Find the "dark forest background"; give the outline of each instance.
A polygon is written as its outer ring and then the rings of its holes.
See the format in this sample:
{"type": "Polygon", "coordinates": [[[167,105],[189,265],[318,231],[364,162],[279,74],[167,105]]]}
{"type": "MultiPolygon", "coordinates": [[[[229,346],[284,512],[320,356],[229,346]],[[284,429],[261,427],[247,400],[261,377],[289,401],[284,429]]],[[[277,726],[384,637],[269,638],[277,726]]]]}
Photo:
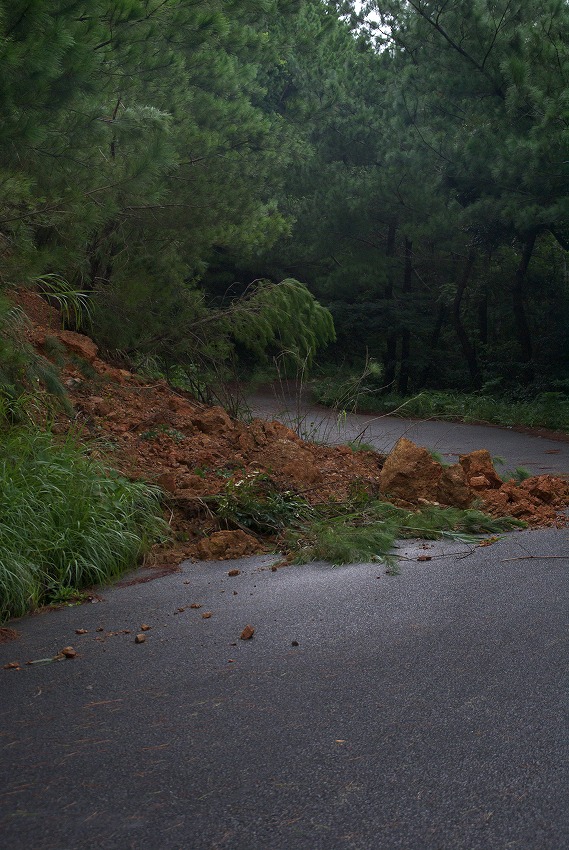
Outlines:
{"type": "Polygon", "coordinates": [[[283,351],[307,364],[319,348],[318,363],[331,373],[365,368],[371,390],[409,395],[425,388],[556,398],[569,395],[569,4],[562,0],[379,0],[358,11],[351,3],[306,0],[3,0],[0,4],[0,280],[2,288],[33,284],[53,299],[86,298],[91,334],[114,357],[185,378],[198,391],[235,373],[248,374],[283,351]]]}

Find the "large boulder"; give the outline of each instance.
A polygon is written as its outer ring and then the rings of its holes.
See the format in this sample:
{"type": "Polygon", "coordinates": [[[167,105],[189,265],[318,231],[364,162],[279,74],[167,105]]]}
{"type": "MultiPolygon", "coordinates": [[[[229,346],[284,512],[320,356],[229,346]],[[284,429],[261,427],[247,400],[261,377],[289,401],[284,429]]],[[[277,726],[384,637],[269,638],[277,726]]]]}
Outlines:
{"type": "Polygon", "coordinates": [[[437,492],[437,501],[444,505],[461,508],[465,508],[469,507],[473,500],[473,494],[467,482],[466,475],[463,468],[460,464],[455,464],[442,469],[443,471],[439,482],[437,492]]]}
{"type": "Polygon", "coordinates": [[[200,541],[197,548],[199,557],[205,560],[227,560],[242,557],[260,551],[263,547],[255,538],[241,530],[233,531],[219,531],[200,541]]]}
{"type": "Polygon", "coordinates": [[[418,446],[406,438],[400,438],[391,452],[386,459],[380,474],[380,491],[387,496],[412,503],[417,503],[421,501],[437,501],[439,484],[443,471],[442,465],[433,459],[427,449],[418,446]]]}
{"type": "Polygon", "coordinates": [[[501,487],[503,482],[497,474],[494,467],[490,453],[486,450],[477,450],[467,455],[461,456],[459,462],[464,471],[469,486],[475,490],[497,489],[501,487]]]}
{"type": "Polygon", "coordinates": [[[520,485],[520,489],[528,492],[532,499],[548,505],[561,506],[565,504],[569,490],[569,482],[547,475],[540,475],[523,481],[520,485]]]}

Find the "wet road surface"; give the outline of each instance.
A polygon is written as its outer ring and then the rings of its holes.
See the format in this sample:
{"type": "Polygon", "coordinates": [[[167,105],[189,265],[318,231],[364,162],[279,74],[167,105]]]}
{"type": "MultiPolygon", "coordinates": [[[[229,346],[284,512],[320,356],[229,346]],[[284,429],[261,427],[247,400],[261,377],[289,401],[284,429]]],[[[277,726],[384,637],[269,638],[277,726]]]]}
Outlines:
{"type": "MultiPolygon", "coordinates": [[[[566,643],[569,530],[514,532],[489,547],[409,542],[400,545],[401,575],[390,577],[379,563],[335,567],[321,563],[271,571],[271,556],[228,563],[184,563],[181,572],[152,581],[102,590],[97,603],[30,616],[12,624],[22,633],[18,641],[0,644],[0,665],[19,659],[21,671],[0,670],[0,847],[12,850],[72,850],[76,848],[194,850],[559,850],[569,847],[567,808],[566,643]],[[24,662],[50,657],[67,644],[78,650],[76,659],[25,666],[24,662]],[[238,640],[242,629],[249,622],[256,629],[252,641],[238,640]],[[133,642],[143,623],[152,626],[143,645],[133,642]]],[[[565,445],[540,440],[508,431],[444,425],[445,431],[429,431],[424,443],[446,455],[483,447],[534,470],[569,472],[565,445]]],[[[395,440],[399,420],[388,433],[365,435],[366,442],[395,440]]]]}

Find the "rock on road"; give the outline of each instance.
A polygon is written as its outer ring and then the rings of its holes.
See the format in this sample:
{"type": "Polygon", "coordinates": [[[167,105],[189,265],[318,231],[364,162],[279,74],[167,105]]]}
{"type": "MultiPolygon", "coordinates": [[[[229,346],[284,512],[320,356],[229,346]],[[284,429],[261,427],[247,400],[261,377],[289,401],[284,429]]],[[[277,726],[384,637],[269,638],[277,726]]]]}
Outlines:
{"type": "MultiPolygon", "coordinates": [[[[409,542],[400,545],[401,574],[392,578],[379,563],[336,568],[322,563],[270,571],[271,557],[183,565],[182,571],[150,582],[106,588],[97,603],[27,617],[13,624],[22,634],[18,640],[0,645],[0,666],[19,659],[22,670],[0,670],[2,689],[0,740],[0,846],[16,850],[135,849],[200,850],[556,850],[569,847],[566,795],[567,735],[563,720],[567,650],[564,636],[567,608],[568,529],[516,532],[487,547],[409,542]],[[51,657],[68,644],[77,649],[77,658],[25,666],[25,661],[51,657]],[[238,639],[247,623],[256,628],[252,640],[238,639]],[[143,623],[145,642],[134,643],[143,623]]],[[[527,465],[534,471],[568,472],[567,445],[541,440],[501,429],[484,429],[475,446],[455,432],[435,447],[451,454],[501,443],[508,466],[527,465]]]]}

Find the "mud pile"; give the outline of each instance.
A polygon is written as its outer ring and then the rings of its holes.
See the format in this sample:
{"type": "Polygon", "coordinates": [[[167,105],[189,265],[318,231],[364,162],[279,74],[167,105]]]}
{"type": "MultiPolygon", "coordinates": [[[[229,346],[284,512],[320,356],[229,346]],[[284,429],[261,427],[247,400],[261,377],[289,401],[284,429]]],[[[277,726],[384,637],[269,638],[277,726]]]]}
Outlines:
{"type": "Polygon", "coordinates": [[[387,458],[374,452],[354,452],[347,446],[324,446],[303,442],[292,430],[279,423],[254,420],[249,424],[231,419],[221,407],[205,407],[188,396],[169,387],[164,380],[150,381],[123,369],[115,368],[100,358],[96,344],[84,335],[61,330],[60,314],[37,295],[24,291],[16,298],[31,320],[26,332],[33,345],[48,358],[53,357],[54,345],[65,352],[62,375],[76,414],[72,419],[60,417],[56,426],[62,431],[71,429],[90,445],[91,453],[128,476],[153,481],[169,493],[176,544],[155,555],[160,563],[176,566],[183,557],[228,558],[263,550],[263,543],[242,532],[222,532],[207,505],[207,498],[220,493],[231,479],[235,480],[265,472],[279,489],[294,491],[313,503],[345,499],[357,490],[408,505],[431,503],[464,507],[480,503],[489,514],[515,516],[535,526],[559,522],[558,512],[568,501],[567,482],[545,475],[519,483],[504,483],[497,475],[486,450],[463,456],[458,464],[445,468],[425,450],[402,438],[387,458]]]}

